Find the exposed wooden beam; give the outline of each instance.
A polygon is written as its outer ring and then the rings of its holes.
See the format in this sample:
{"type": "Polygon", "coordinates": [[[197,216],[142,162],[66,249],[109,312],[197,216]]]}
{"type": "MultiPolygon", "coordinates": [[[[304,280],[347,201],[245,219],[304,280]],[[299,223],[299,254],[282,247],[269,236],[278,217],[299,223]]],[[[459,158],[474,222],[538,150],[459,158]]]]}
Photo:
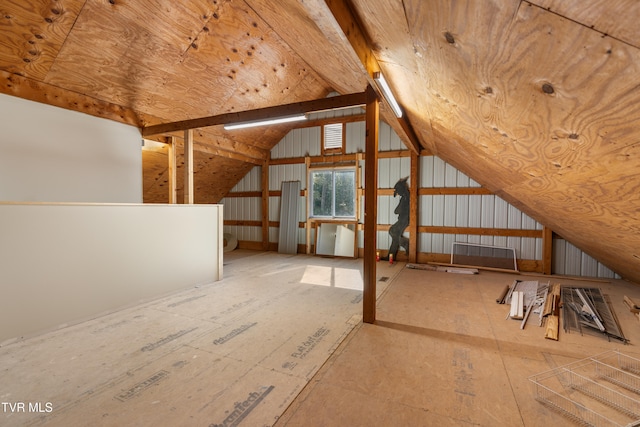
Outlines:
{"type": "Polygon", "coordinates": [[[184,174],[185,172],[184,181],[184,204],[194,204],[194,189],[193,174],[194,170],[193,153],[193,129],[189,129],[185,130],[184,145],[184,174]]]}
{"type": "Polygon", "coordinates": [[[331,97],[308,101],[268,107],[240,112],[228,113],[195,119],[174,122],[150,126],[142,128],[142,136],[148,136],[162,133],[213,126],[246,121],[260,120],[297,114],[303,114],[313,112],[366,105],[365,92],[351,94],[331,97]]]}
{"type": "Polygon", "coordinates": [[[542,248],[543,252],[542,257],[542,273],[548,275],[552,274],[553,245],[553,231],[548,227],[544,226],[542,232],[542,248]]]}
{"type": "MultiPolygon", "coordinates": [[[[374,73],[382,71],[379,64],[360,24],[348,4],[346,0],[307,0],[307,9],[317,11],[311,15],[317,20],[321,19],[325,22],[328,14],[317,12],[327,8],[335,20],[335,24],[344,36],[345,42],[351,46],[366,72],[369,84],[375,90],[379,97],[385,100],[385,105],[389,107],[384,110],[392,111],[373,78],[374,73]]],[[[419,154],[422,148],[415,132],[404,114],[400,119],[391,113],[386,115],[388,121],[395,131],[404,136],[403,140],[409,149],[419,154]]]]}
{"type": "Polygon", "coordinates": [[[176,172],[177,168],[176,157],[176,138],[170,136],[168,146],[168,176],[169,198],[169,204],[177,204],[177,177],[176,172]]]}
{"type": "Polygon", "coordinates": [[[261,176],[262,194],[261,193],[262,220],[261,226],[262,232],[262,250],[268,250],[269,244],[269,158],[264,160],[262,167],[261,176]]]}
{"type": "Polygon", "coordinates": [[[370,85],[366,90],[367,98],[366,116],[365,175],[365,198],[364,231],[363,292],[363,322],[368,323],[374,323],[376,318],[376,273],[377,223],[377,194],[379,119],[379,98],[370,85]]]}
{"type": "Polygon", "coordinates": [[[410,170],[410,179],[411,183],[410,190],[410,215],[409,232],[410,236],[409,245],[409,262],[415,263],[417,259],[418,224],[418,208],[419,202],[418,197],[419,175],[419,168],[420,158],[418,154],[412,152],[410,170]]]}

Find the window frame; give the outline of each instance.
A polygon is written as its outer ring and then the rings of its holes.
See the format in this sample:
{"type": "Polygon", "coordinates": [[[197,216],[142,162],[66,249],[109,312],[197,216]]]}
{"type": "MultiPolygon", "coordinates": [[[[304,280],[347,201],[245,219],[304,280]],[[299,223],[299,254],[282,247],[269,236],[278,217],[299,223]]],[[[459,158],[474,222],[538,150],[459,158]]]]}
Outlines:
{"type": "Polygon", "coordinates": [[[315,220],[357,220],[357,193],[357,178],[358,168],[355,166],[341,166],[339,167],[316,167],[309,170],[308,180],[309,184],[308,217],[315,220]],[[331,172],[332,180],[332,194],[331,198],[332,204],[331,210],[332,214],[330,216],[326,215],[315,215],[313,210],[314,206],[314,191],[313,174],[321,172],[331,172]],[[336,184],[335,174],[340,171],[348,171],[353,173],[353,214],[348,216],[342,216],[336,215],[336,194],[335,190],[336,184]]]}

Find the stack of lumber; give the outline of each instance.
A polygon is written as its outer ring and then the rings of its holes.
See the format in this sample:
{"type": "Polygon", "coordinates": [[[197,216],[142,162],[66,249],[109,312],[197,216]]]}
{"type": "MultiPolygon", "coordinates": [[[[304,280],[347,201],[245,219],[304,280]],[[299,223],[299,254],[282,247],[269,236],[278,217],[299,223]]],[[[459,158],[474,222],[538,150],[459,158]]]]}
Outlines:
{"type": "Polygon", "coordinates": [[[560,291],[560,283],[552,283],[549,288],[549,292],[543,309],[542,316],[546,318],[545,338],[558,341],[559,329],[559,323],[560,291]]]}

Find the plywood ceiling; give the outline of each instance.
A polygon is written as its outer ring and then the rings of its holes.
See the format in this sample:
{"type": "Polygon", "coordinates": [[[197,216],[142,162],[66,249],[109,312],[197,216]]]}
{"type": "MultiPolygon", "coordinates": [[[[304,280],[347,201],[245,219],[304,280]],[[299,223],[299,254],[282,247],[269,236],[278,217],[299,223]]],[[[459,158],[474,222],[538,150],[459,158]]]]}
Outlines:
{"type": "MultiPolygon", "coordinates": [[[[640,31],[640,6],[636,1],[566,0],[538,0],[532,1],[368,0],[278,0],[196,0],[185,2],[159,0],[4,0],[0,6],[0,92],[51,104],[142,127],[150,125],[321,98],[334,91],[344,94],[363,91],[369,81],[363,51],[375,58],[396,93],[423,148],[432,151],[628,279],[640,282],[640,31]],[[353,35],[358,32],[364,36],[360,45],[354,46],[353,35]]],[[[291,127],[228,133],[217,127],[196,130],[196,200],[215,203],[253,166],[260,163],[291,127]]],[[[164,194],[164,169],[150,160],[145,189],[148,194],[164,194]]]]}

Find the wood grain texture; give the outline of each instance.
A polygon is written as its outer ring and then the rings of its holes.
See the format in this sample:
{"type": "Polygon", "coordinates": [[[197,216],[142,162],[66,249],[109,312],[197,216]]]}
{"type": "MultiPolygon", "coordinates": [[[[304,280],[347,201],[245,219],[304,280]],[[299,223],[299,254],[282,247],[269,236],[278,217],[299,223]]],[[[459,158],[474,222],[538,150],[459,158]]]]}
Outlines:
{"type": "Polygon", "coordinates": [[[4,0],[0,6],[0,68],[9,72],[40,80],[44,79],[57,56],[86,0],[43,0],[35,2],[28,2],[17,0],[4,0]]]}
{"type": "Polygon", "coordinates": [[[634,0],[618,0],[614,2],[603,0],[532,0],[531,3],[558,14],[609,36],[617,39],[636,47],[640,47],[640,30],[637,19],[640,14],[640,3],[634,0]]]}

